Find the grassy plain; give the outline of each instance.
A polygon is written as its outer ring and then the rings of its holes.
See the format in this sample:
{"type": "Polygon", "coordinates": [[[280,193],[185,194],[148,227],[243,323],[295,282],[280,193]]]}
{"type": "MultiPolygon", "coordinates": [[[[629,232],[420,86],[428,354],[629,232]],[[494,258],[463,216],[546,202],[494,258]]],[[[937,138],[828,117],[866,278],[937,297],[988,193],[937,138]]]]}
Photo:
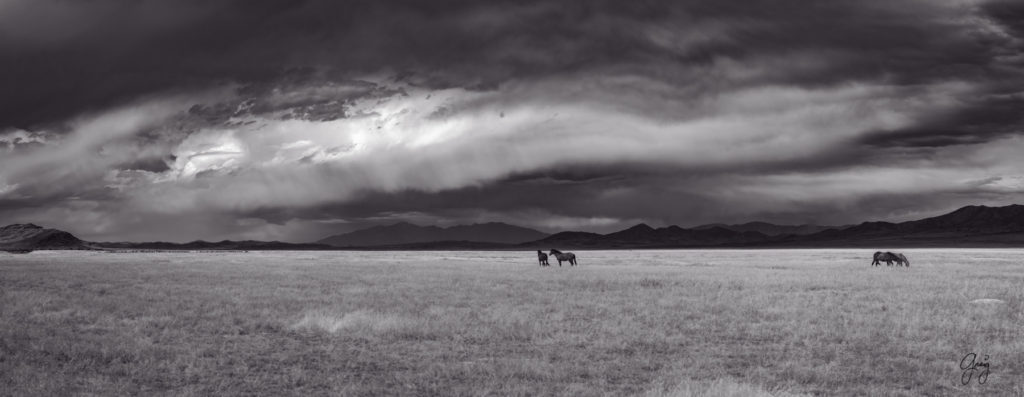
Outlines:
{"type": "Polygon", "coordinates": [[[539,268],[531,252],[360,252],[142,253],[41,252],[0,256],[0,395],[577,395],[582,396],[1003,395],[1024,395],[1024,250],[925,250],[904,250],[914,263],[911,268],[869,267],[869,250],[577,251],[582,266],[539,268]],[[990,373],[985,383],[961,384],[960,358],[971,352],[989,356],[990,373]],[[1000,299],[1006,303],[971,304],[979,298],[1000,299]]]}

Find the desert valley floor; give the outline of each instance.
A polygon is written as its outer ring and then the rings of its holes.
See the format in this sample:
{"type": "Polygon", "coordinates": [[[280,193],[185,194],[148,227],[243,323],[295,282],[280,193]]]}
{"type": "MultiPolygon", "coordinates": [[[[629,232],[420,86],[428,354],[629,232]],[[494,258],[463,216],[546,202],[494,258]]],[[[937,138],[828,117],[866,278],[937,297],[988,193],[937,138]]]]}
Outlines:
{"type": "Polygon", "coordinates": [[[4,395],[602,395],[680,396],[761,395],[1021,395],[1024,389],[1024,249],[904,249],[913,267],[870,267],[871,250],[730,250],[578,251],[580,267],[538,267],[533,252],[354,252],[114,253],[42,250],[25,255],[0,254],[0,389],[4,395]],[[963,358],[972,352],[990,367],[963,370],[963,358]]]}

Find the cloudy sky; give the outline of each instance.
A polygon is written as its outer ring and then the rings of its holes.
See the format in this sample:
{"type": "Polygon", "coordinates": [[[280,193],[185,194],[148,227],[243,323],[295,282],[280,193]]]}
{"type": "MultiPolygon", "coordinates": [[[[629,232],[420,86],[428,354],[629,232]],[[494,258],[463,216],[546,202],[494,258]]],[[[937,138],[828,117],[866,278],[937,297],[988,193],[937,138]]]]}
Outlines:
{"type": "Polygon", "coordinates": [[[937,214],[968,204],[999,205],[1024,202],[1024,4],[1018,0],[958,0],[548,1],[376,0],[372,1],[0,0],[0,223],[30,222],[65,229],[91,240],[269,239],[307,241],[365,226],[403,221],[441,225],[499,220],[546,230],[612,231],[640,222],[659,225],[762,220],[783,223],[839,224],[869,220],[904,220],[937,214]]]}

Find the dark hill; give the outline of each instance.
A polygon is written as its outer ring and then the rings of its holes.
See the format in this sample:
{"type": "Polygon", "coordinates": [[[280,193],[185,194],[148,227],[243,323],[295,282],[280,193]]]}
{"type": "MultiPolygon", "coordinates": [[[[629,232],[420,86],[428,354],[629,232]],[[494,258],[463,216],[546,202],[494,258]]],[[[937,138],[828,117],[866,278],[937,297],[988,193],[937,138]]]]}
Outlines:
{"type": "Polygon", "coordinates": [[[831,230],[788,240],[786,245],[811,246],[856,246],[886,244],[904,246],[945,246],[949,247],[968,246],[1007,246],[1024,245],[1024,205],[1011,205],[1002,207],[968,206],[940,216],[899,223],[883,222],[867,222],[841,230],[831,230]]]}
{"type": "Polygon", "coordinates": [[[780,225],[764,222],[748,222],[748,223],[732,225],[720,224],[710,224],[693,227],[692,229],[701,230],[710,229],[716,227],[739,232],[758,232],[768,236],[793,235],[806,235],[820,232],[831,229],[841,229],[848,228],[850,225],[842,226],[823,226],[806,224],[802,225],[780,225]]]}
{"type": "Polygon", "coordinates": [[[545,250],[552,248],[567,247],[576,247],[593,246],[595,241],[599,240],[603,235],[595,233],[574,231],[557,233],[543,239],[523,244],[523,245],[540,249],[545,250]]]}
{"type": "Polygon", "coordinates": [[[900,232],[914,233],[925,232],[949,232],[973,234],[987,234],[1024,232],[1024,205],[1011,205],[1002,207],[972,206],[964,207],[945,215],[921,220],[901,223],[896,225],[900,232]]]}
{"type": "Polygon", "coordinates": [[[531,247],[546,248],[669,248],[731,246],[766,243],[772,239],[768,236],[757,232],[739,232],[717,227],[699,230],[693,229],[684,229],[677,226],[672,226],[656,229],[645,224],[640,224],[621,231],[603,235],[594,233],[576,232],[567,232],[559,233],[538,241],[522,245],[531,247]]]}
{"type": "Polygon", "coordinates": [[[208,242],[202,240],[185,243],[155,242],[113,242],[95,243],[99,247],[111,249],[166,250],[329,250],[335,247],[322,244],[300,244],[275,241],[260,241],[250,240],[238,241],[226,240],[215,242],[208,242]]]}
{"type": "Polygon", "coordinates": [[[673,226],[655,229],[643,223],[624,230],[604,235],[592,233],[566,232],[555,234],[545,239],[521,245],[530,248],[681,248],[714,247],[855,247],[865,246],[941,247],[1024,246],[1024,205],[1011,205],[1003,207],[968,206],[944,215],[918,220],[899,223],[883,222],[865,222],[858,225],[831,228],[807,234],[809,230],[820,227],[774,225],[762,222],[754,222],[741,225],[705,225],[690,229],[673,226]]]}
{"type": "Polygon", "coordinates": [[[14,224],[0,227],[0,249],[7,250],[78,249],[93,249],[88,244],[69,233],[61,230],[45,228],[32,224],[14,224]]]}

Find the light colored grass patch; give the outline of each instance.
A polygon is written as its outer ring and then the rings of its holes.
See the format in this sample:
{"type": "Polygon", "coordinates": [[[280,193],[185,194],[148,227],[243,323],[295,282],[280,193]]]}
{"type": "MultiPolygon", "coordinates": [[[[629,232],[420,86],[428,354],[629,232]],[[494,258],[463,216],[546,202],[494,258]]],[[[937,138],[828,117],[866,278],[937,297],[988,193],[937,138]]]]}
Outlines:
{"type": "Polygon", "coordinates": [[[423,325],[423,321],[412,317],[389,313],[384,313],[366,310],[362,310],[346,313],[338,314],[329,310],[312,310],[305,313],[291,328],[296,330],[309,329],[335,333],[347,331],[352,332],[368,332],[379,334],[417,329],[423,325]]]}
{"type": "Polygon", "coordinates": [[[647,397],[796,397],[811,396],[806,394],[793,393],[783,390],[768,390],[762,387],[737,381],[729,378],[721,378],[710,381],[684,380],[670,387],[664,389],[651,391],[642,396],[647,397]]]}

